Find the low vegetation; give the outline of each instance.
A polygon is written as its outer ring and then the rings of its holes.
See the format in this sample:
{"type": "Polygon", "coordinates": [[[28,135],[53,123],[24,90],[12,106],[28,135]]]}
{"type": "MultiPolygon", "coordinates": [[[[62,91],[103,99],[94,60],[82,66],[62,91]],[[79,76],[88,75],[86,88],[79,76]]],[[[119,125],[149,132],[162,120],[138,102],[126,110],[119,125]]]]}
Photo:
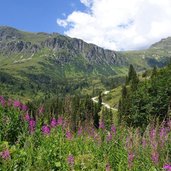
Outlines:
{"type": "Polygon", "coordinates": [[[171,150],[171,120],[165,120],[160,124],[152,125],[154,124],[148,125],[143,133],[138,129],[134,129],[123,126],[122,125],[106,124],[101,120],[97,129],[90,123],[85,123],[85,125],[80,125],[74,132],[71,126],[71,120],[67,117],[60,115],[60,113],[53,113],[46,116],[44,112],[44,108],[40,107],[35,114],[31,113],[28,107],[20,102],[9,99],[8,100],[1,97],[0,104],[0,170],[4,171],[9,170],[64,170],[107,170],[105,171],[116,170],[120,171],[127,170],[132,170],[137,171],[141,170],[145,171],[150,170],[169,170],[170,166],[171,150]]]}

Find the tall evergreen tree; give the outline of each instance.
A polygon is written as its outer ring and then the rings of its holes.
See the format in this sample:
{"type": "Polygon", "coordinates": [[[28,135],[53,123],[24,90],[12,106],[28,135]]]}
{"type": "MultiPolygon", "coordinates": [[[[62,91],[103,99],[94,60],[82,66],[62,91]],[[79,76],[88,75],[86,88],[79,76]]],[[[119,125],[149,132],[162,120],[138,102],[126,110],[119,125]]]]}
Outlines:
{"type": "Polygon", "coordinates": [[[151,78],[152,78],[156,77],[157,73],[157,67],[155,66],[152,71],[151,78]]]}
{"type": "Polygon", "coordinates": [[[99,128],[99,118],[100,120],[99,112],[101,111],[102,103],[102,98],[101,93],[100,91],[98,99],[98,103],[99,104],[95,105],[94,114],[93,121],[94,119],[94,126],[97,128],[99,128]]]}
{"type": "Polygon", "coordinates": [[[128,76],[126,82],[128,85],[130,82],[131,86],[131,90],[133,91],[137,89],[137,87],[139,80],[136,72],[132,64],[131,64],[129,68],[128,76]]]}

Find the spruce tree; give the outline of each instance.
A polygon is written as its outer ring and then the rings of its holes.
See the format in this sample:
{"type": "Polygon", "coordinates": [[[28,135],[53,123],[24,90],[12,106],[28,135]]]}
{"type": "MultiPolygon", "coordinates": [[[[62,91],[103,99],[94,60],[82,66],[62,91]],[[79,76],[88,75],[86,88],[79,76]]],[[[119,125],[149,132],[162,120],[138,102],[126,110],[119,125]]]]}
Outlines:
{"type": "Polygon", "coordinates": [[[99,104],[95,105],[94,112],[94,117],[93,118],[94,122],[94,126],[97,128],[99,128],[99,120],[100,118],[99,113],[101,110],[102,102],[102,98],[101,93],[100,91],[98,99],[98,103],[99,104]]]}
{"type": "Polygon", "coordinates": [[[156,77],[157,73],[157,67],[155,66],[152,71],[151,78],[152,78],[156,77]]]}

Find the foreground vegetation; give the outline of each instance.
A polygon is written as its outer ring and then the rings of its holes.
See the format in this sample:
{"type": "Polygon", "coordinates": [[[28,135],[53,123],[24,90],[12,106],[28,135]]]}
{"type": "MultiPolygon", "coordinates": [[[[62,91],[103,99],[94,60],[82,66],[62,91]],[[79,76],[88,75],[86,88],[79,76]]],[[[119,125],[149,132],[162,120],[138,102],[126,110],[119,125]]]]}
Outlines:
{"type": "Polygon", "coordinates": [[[153,124],[148,125],[144,133],[137,129],[128,128],[122,125],[118,126],[111,124],[109,128],[101,121],[97,130],[91,123],[86,123],[73,132],[71,128],[71,121],[58,113],[52,114],[45,116],[43,107],[40,107],[34,115],[29,111],[28,107],[20,102],[0,97],[0,170],[6,171],[7,170],[59,170],[63,171],[70,170],[96,170],[105,171],[116,170],[120,171],[129,170],[141,171],[154,170],[169,170],[171,162],[171,120],[164,121],[160,124],[153,124]]]}
{"type": "Polygon", "coordinates": [[[168,66],[159,70],[155,67],[151,73],[146,72],[143,74],[144,78],[145,79],[141,80],[137,77],[137,75],[135,71],[132,66],[131,68],[132,68],[129,73],[128,76],[126,83],[123,87],[122,90],[122,95],[119,106],[119,112],[120,120],[130,126],[145,128],[149,123],[152,119],[154,122],[157,118],[161,121],[170,117],[171,115],[171,64],[168,65],[168,66]]]}

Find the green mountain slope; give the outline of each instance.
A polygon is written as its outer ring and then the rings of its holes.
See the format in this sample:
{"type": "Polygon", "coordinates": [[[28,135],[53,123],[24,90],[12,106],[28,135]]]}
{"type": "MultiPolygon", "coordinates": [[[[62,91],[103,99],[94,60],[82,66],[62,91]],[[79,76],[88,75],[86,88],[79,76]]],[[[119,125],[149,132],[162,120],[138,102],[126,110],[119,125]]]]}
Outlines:
{"type": "Polygon", "coordinates": [[[169,64],[168,66],[157,70],[155,67],[153,70],[150,77],[148,76],[143,79],[145,80],[140,80],[137,84],[136,89],[132,89],[134,83],[132,81],[127,85],[123,87],[122,92],[122,96],[119,107],[119,112],[120,116],[122,119],[124,121],[129,125],[137,127],[144,127],[148,125],[152,120],[155,124],[156,119],[160,120],[158,121],[162,121],[165,119],[169,118],[171,113],[171,76],[171,65],[169,64]]]}
{"type": "Polygon", "coordinates": [[[163,66],[170,56],[168,52],[166,56],[166,53],[160,49],[160,53],[156,52],[153,47],[145,51],[123,52],[117,52],[104,49],[92,44],[89,44],[79,39],[75,39],[55,33],[50,34],[46,33],[32,33],[20,31],[14,28],[1,26],[0,29],[0,84],[1,82],[0,93],[4,95],[12,94],[20,96],[36,98],[52,95],[80,93],[85,94],[96,93],[95,90],[101,90],[112,87],[109,86],[122,82],[125,75],[127,73],[129,64],[133,63],[138,71],[143,70],[154,65],[163,66]],[[145,57],[143,56],[145,52],[145,57]]]}

